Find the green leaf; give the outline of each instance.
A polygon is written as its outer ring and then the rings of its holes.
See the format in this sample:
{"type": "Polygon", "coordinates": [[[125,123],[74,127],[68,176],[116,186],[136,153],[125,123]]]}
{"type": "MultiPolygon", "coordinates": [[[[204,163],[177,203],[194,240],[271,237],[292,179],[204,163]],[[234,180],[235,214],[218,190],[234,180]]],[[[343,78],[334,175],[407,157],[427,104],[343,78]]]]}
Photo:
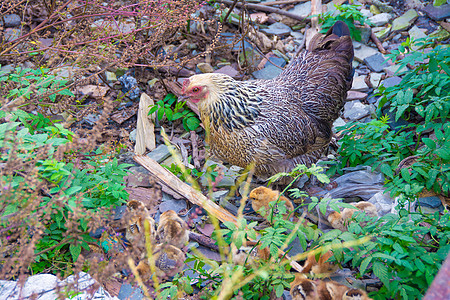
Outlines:
{"type": "Polygon", "coordinates": [[[69,188],[65,191],[65,194],[70,196],[71,195],[76,193],[83,189],[83,187],[81,186],[73,186],[69,188]]]}
{"type": "Polygon", "coordinates": [[[80,254],[82,249],[81,244],[73,245],[72,243],[69,247],[70,252],[72,256],[74,262],[76,262],[80,254]]]}
{"type": "Polygon", "coordinates": [[[433,152],[438,155],[441,158],[448,161],[449,159],[450,161],[450,149],[442,148],[440,149],[438,149],[433,152]]]}
{"type": "Polygon", "coordinates": [[[372,258],[369,256],[370,257],[366,257],[361,263],[360,268],[360,274],[363,275],[364,275],[365,272],[372,258]]]}
{"type": "Polygon", "coordinates": [[[199,126],[200,124],[200,120],[198,118],[194,117],[191,117],[186,120],[186,124],[189,130],[192,131],[196,130],[199,126]]]}
{"type": "Polygon", "coordinates": [[[434,150],[435,148],[436,150],[436,145],[435,141],[429,138],[423,138],[422,140],[427,147],[434,150]]]}
{"type": "Polygon", "coordinates": [[[383,174],[389,176],[387,177],[393,178],[394,176],[393,172],[390,166],[386,164],[382,164],[380,169],[383,174]]]}
{"type": "Polygon", "coordinates": [[[164,115],[164,107],[162,107],[158,109],[158,111],[157,116],[158,120],[162,120],[164,115]]]}

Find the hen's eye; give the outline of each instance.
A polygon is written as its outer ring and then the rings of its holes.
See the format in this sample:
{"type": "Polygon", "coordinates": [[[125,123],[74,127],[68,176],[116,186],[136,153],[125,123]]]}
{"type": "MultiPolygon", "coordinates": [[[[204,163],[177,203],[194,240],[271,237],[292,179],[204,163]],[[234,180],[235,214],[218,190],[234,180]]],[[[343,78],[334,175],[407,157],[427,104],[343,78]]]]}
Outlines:
{"type": "Polygon", "coordinates": [[[194,93],[199,92],[200,89],[198,87],[194,87],[192,90],[194,93]]]}

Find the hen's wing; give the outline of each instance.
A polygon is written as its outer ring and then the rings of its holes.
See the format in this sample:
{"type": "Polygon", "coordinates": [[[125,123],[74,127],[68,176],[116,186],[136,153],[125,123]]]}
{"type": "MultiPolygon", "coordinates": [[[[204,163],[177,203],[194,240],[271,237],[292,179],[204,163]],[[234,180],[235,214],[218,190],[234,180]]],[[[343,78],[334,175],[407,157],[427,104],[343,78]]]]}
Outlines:
{"type": "Polygon", "coordinates": [[[285,154],[287,158],[292,158],[321,149],[328,145],[332,135],[331,127],[343,106],[347,91],[351,88],[353,73],[352,65],[353,55],[353,48],[351,38],[345,30],[346,26],[343,22],[337,23],[324,35],[318,35],[312,40],[310,49],[297,57],[279,76],[260,85],[264,101],[261,105],[261,114],[256,125],[261,133],[261,139],[266,140],[277,149],[285,154]],[[341,37],[337,34],[345,34],[341,37]]]}

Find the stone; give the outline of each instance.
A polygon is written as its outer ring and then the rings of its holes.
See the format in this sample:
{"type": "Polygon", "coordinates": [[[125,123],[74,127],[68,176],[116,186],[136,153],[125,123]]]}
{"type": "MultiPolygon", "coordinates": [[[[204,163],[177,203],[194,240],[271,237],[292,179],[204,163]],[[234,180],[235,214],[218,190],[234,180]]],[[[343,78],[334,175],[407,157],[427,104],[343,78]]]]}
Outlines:
{"type": "Polygon", "coordinates": [[[345,126],[346,124],[346,122],[340,117],[339,117],[334,121],[333,126],[333,132],[336,133],[337,131],[337,127],[345,126]]]}
{"type": "Polygon", "coordinates": [[[398,85],[403,80],[400,77],[396,76],[392,76],[387,78],[382,81],[382,85],[387,88],[390,87],[398,85]]]}
{"type": "Polygon", "coordinates": [[[114,212],[113,221],[121,220],[124,215],[126,211],[127,207],[126,205],[122,205],[117,207],[113,210],[114,212]]]}
{"type": "Polygon", "coordinates": [[[304,37],[304,35],[302,33],[294,31],[290,32],[290,34],[294,39],[295,40],[302,41],[304,37]]]}
{"type": "Polygon", "coordinates": [[[365,76],[358,76],[353,78],[353,82],[351,90],[356,91],[364,92],[369,90],[367,89],[369,89],[366,83],[365,82],[365,76]]]}
{"type": "Polygon", "coordinates": [[[427,15],[429,17],[435,21],[439,21],[450,17],[450,4],[445,4],[438,7],[433,6],[433,4],[428,4],[423,10],[427,15]]]}
{"type": "Polygon", "coordinates": [[[423,3],[419,0],[406,0],[405,3],[407,9],[418,9],[422,10],[424,7],[423,3]]]}
{"type": "Polygon", "coordinates": [[[131,142],[136,142],[136,140],[137,130],[135,129],[133,130],[129,133],[129,138],[131,142]]]}
{"type": "Polygon", "coordinates": [[[386,67],[383,69],[389,77],[390,76],[400,74],[402,74],[406,72],[408,70],[406,66],[400,67],[402,66],[396,65],[392,65],[387,67],[386,67]]]}
{"type": "Polygon", "coordinates": [[[114,82],[117,81],[117,77],[115,73],[113,72],[105,71],[106,80],[110,82],[114,82]]]}
{"type": "Polygon", "coordinates": [[[122,85],[122,92],[127,95],[130,99],[136,99],[140,96],[141,92],[138,86],[136,78],[132,76],[126,74],[118,78],[119,81],[122,85]]]}
{"type": "Polygon", "coordinates": [[[288,12],[298,15],[298,16],[306,18],[311,12],[311,2],[309,1],[304,3],[295,5],[294,8],[290,9],[288,12]]]}
{"type": "Polygon", "coordinates": [[[271,64],[266,64],[264,68],[260,70],[253,72],[252,75],[257,79],[272,79],[278,75],[282,72],[282,69],[279,68],[271,64]]]}
{"type": "Polygon", "coordinates": [[[438,30],[437,30],[433,32],[429,35],[430,38],[434,38],[437,41],[442,41],[446,40],[450,38],[450,32],[441,27],[439,27],[438,30]]]}
{"type": "Polygon", "coordinates": [[[291,28],[283,23],[278,22],[271,25],[264,29],[261,29],[261,31],[269,35],[284,36],[289,35],[291,31],[291,28]]]}
{"type": "Polygon", "coordinates": [[[91,290],[94,286],[100,286],[90,275],[84,272],[79,272],[78,276],[72,275],[61,281],[55,276],[50,274],[40,274],[28,277],[22,289],[17,284],[17,282],[13,281],[0,280],[0,294],[2,299],[14,300],[23,299],[28,299],[35,298],[31,295],[39,296],[35,299],[44,300],[50,300],[59,299],[57,289],[64,290],[67,285],[71,286],[70,291],[76,292],[76,299],[79,300],[95,299],[110,300],[118,300],[118,297],[113,297],[101,287],[96,290],[95,289],[93,295],[91,290]]]}
{"type": "Polygon", "coordinates": [[[348,91],[347,94],[347,101],[360,100],[365,100],[368,96],[368,94],[366,93],[355,91],[348,91]]]}
{"type": "Polygon", "coordinates": [[[372,14],[375,15],[380,14],[381,12],[375,5],[371,5],[369,9],[372,14]]]}
{"type": "Polygon", "coordinates": [[[358,42],[353,42],[354,46],[354,58],[359,62],[363,62],[365,58],[369,57],[377,53],[380,53],[376,49],[362,44],[358,42]]]}
{"type": "Polygon", "coordinates": [[[14,65],[10,64],[9,65],[5,65],[0,68],[0,73],[4,73],[6,74],[11,73],[15,71],[15,69],[14,65]]]}
{"type": "Polygon", "coordinates": [[[346,102],[344,106],[344,118],[351,120],[357,120],[369,115],[370,113],[369,106],[367,105],[362,104],[359,100],[355,100],[355,101],[346,102]]]}
{"type": "Polygon", "coordinates": [[[84,122],[92,126],[93,125],[97,123],[100,118],[100,115],[96,114],[90,114],[86,115],[83,119],[83,123],[84,122]]]}
{"type": "Polygon", "coordinates": [[[16,27],[21,25],[21,18],[19,15],[15,14],[9,14],[4,16],[3,15],[4,25],[6,27],[16,27]]]}
{"type": "Polygon", "coordinates": [[[14,40],[19,38],[21,35],[21,29],[19,28],[6,28],[4,31],[4,37],[7,42],[10,42],[14,40]]]}
{"type": "Polygon", "coordinates": [[[389,65],[386,61],[386,59],[381,53],[377,52],[377,53],[364,59],[364,62],[369,68],[371,70],[374,72],[381,72],[384,70],[382,69],[389,66],[389,65]]]}
{"type": "MultiPolygon", "coordinates": [[[[216,162],[212,160],[208,160],[205,164],[202,170],[204,173],[208,167],[212,167],[214,164],[219,170],[219,174],[221,173],[223,174],[222,178],[216,177],[217,181],[215,187],[218,188],[228,188],[235,185],[235,181],[240,175],[239,171],[243,169],[236,166],[232,166],[229,168],[225,167],[223,164],[216,162]]],[[[200,177],[200,181],[201,185],[205,187],[208,186],[208,182],[204,174],[203,176],[200,177]]]]}
{"type": "Polygon", "coordinates": [[[378,39],[383,40],[388,36],[391,31],[392,26],[391,28],[390,24],[387,28],[384,28],[376,32],[375,31],[375,35],[378,39]]]}
{"type": "Polygon", "coordinates": [[[250,19],[255,22],[259,24],[265,24],[269,19],[269,18],[266,13],[260,12],[258,13],[256,13],[250,14],[250,19]]]}
{"type": "Polygon", "coordinates": [[[169,210],[173,210],[177,213],[187,208],[187,204],[185,200],[183,199],[178,200],[174,200],[171,196],[163,192],[162,202],[160,203],[159,207],[159,211],[162,213],[169,210]]]}
{"type": "Polygon", "coordinates": [[[229,75],[231,77],[235,78],[239,77],[239,72],[231,66],[228,65],[214,71],[214,73],[219,73],[229,75]]]}
{"type": "Polygon", "coordinates": [[[412,47],[411,45],[412,50],[416,51],[420,49],[421,47],[421,45],[416,45],[416,41],[420,39],[424,39],[428,36],[424,33],[424,31],[420,29],[416,26],[413,26],[408,32],[409,35],[412,42],[412,47]]]}
{"type": "Polygon", "coordinates": [[[372,0],[372,3],[378,8],[380,12],[385,12],[389,13],[389,12],[393,11],[393,7],[385,3],[380,1],[381,0],[372,0]]]}
{"type": "Polygon", "coordinates": [[[362,15],[366,17],[367,18],[369,18],[375,15],[369,10],[365,9],[361,9],[360,11],[362,15]]]}
{"type": "Polygon", "coordinates": [[[356,26],[357,30],[360,32],[361,42],[365,44],[368,44],[372,31],[370,27],[360,26],[356,26]]]}
{"type": "Polygon", "coordinates": [[[144,299],[144,295],[142,290],[138,287],[133,287],[132,285],[128,284],[122,284],[118,295],[118,299],[123,300],[127,299],[128,300],[139,300],[144,299]]]}
{"type": "Polygon", "coordinates": [[[214,71],[213,67],[208,63],[199,63],[198,65],[197,63],[197,68],[203,73],[213,73],[214,71]]]}
{"type": "Polygon", "coordinates": [[[169,148],[164,144],[161,144],[155,149],[146,155],[150,158],[160,163],[170,156],[169,148]]]}
{"type": "Polygon", "coordinates": [[[392,15],[388,13],[380,13],[369,18],[369,21],[373,23],[376,26],[382,26],[388,23],[392,19],[392,15]]]}
{"type": "Polygon", "coordinates": [[[418,17],[418,13],[413,9],[410,9],[401,16],[395,19],[392,23],[392,31],[402,31],[408,29],[414,22],[418,17]]]}
{"type": "Polygon", "coordinates": [[[372,85],[373,88],[377,88],[379,86],[382,76],[382,74],[378,73],[371,73],[370,76],[370,81],[372,85]]]}
{"type": "Polygon", "coordinates": [[[441,206],[442,206],[442,204],[441,199],[437,196],[431,196],[429,197],[423,197],[418,199],[418,203],[422,206],[426,206],[432,208],[437,208],[441,206]]]}
{"type": "Polygon", "coordinates": [[[221,190],[219,191],[213,192],[212,195],[212,199],[214,199],[214,201],[218,202],[221,198],[226,196],[227,194],[228,196],[229,191],[227,190],[221,190]]]}

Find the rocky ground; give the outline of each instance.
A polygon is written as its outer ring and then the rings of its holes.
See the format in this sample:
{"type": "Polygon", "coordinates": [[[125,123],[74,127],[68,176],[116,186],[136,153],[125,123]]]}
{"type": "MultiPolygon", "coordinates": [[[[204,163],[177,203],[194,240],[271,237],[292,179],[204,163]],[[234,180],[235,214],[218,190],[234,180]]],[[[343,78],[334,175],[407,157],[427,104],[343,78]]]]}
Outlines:
{"type": "MultiPolygon", "coordinates": [[[[381,85],[387,87],[395,85],[401,81],[403,71],[386,58],[386,54],[398,48],[407,38],[416,39],[427,37],[438,37],[442,43],[448,43],[450,35],[450,4],[444,3],[437,7],[431,2],[416,0],[395,0],[385,3],[375,0],[356,1],[352,3],[360,5],[359,10],[371,23],[371,28],[363,29],[361,42],[354,41],[355,57],[354,63],[355,74],[352,88],[349,92],[342,116],[335,123],[335,127],[341,126],[350,121],[369,122],[374,116],[378,99],[374,92],[381,85]],[[377,46],[371,38],[372,32],[381,43],[377,46]]],[[[182,82],[184,78],[196,73],[218,72],[227,74],[237,79],[267,79],[275,77],[304,45],[305,24],[279,14],[250,9],[250,16],[258,29],[259,40],[249,36],[239,43],[240,35],[238,30],[240,10],[236,8],[229,23],[225,25],[220,33],[219,42],[225,50],[192,60],[182,69],[182,75],[176,79],[168,77],[168,81],[182,82]]],[[[131,158],[136,136],[136,118],[139,95],[144,90],[157,101],[164,97],[165,91],[161,82],[137,72],[123,78],[122,70],[105,74],[108,85],[101,83],[104,87],[88,86],[78,90],[79,94],[89,94],[93,101],[110,89],[128,90],[127,85],[133,86],[133,80],[139,84],[140,90],[135,90],[136,98],[130,94],[119,103],[111,116],[108,135],[128,145],[128,150],[121,154],[122,161],[135,164],[131,158]]],[[[208,165],[217,165],[215,169],[220,175],[211,198],[233,213],[237,212],[237,201],[242,194],[242,186],[230,201],[224,201],[239,176],[239,168],[225,166],[209,159],[205,164],[204,133],[200,127],[195,133],[185,133],[181,126],[174,127],[169,124],[161,124],[168,129],[173,143],[188,167],[204,171],[208,165]],[[192,163],[187,160],[189,154],[193,159],[192,163]]],[[[372,173],[364,167],[347,170],[347,174],[334,179],[327,187],[319,187],[310,181],[301,183],[311,196],[329,196],[350,201],[356,198],[371,202],[376,205],[380,215],[393,212],[395,201],[384,193],[382,174],[372,173]]],[[[175,193],[168,187],[149,180],[149,173],[137,164],[129,170],[128,189],[131,199],[139,200],[146,204],[157,222],[161,213],[170,209],[174,210],[186,219],[196,207],[175,193]]],[[[143,295],[140,289],[129,284],[126,279],[130,271],[124,270],[120,278],[101,283],[110,296],[102,295],[106,299],[114,296],[120,299],[142,299],[143,295]]],[[[160,134],[160,124],[156,124],[156,148],[146,155],[159,163],[170,167],[175,162],[160,134]]],[[[9,40],[19,37],[21,17],[15,14],[5,15],[1,22],[4,27],[4,39],[9,40]]],[[[269,6],[306,18],[311,13],[311,2],[298,3],[269,6]]],[[[191,230],[210,238],[213,227],[201,214],[192,224],[191,230]]],[[[418,199],[422,207],[431,212],[444,210],[439,197],[432,195],[418,199]]],[[[99,117],[99,113],[86,110],[81,120],[72,125],[73,129],[93,126],[99,117]]],[[[220,260],[219,253],[192,241],[189,248],[196,247],[209,259],[220,260]]],[[[198,53],[196,39],[187,39],[179,42],[184,45],[182,51],[187,51],[194,56],[198,53]]],[[[378,284],[376,277],[363,280],[354,279],[355,285],[369,289],[378,284]]],[[[197,14],[211,18],[218,12],[210,6],[205,6],[197,14]]],[[[192,34],[204,34],[201,24],[193,22],[191,26],[192,34]]],[[[181,50],[179,45],[166,45],[162,50],[167,54],[181,50]]],[[[70,67],[54,71],[57,76],[70,77],[70,67]]],[[[352,275],[351,269],[344,269],[335,280],[342,280],[352,275]]],[[[323,5],[329,11],[335,10],[334,4],[344,1],[334,1],[323,5]]],[[[117,209],[114,219],[119,220],[126,206],[117,209]]],[[[300,244],[294,244],[291,254],[302,252],[300,244]]],[[[15,65],[3,65],[1,71],[13,70],[15,65]]],[[[176,94],[180,86],[168,84],[169,88],[176,94]]],[[[203,188],[207,186],[206,178],[200,176],[199,180],[203,188]]],[[[92,236],[101,240],[101,232],[94,232],[92,236]]],[[[262,6],[266,1],[254,1],[247,1],[262,6]]],[[[393,121],[389,124],[394,128],[402,124],[393,121]]],[[[42,289],[41,282],[30,277],[29,282],[37,282],[42,289]]],[[[49,288],[54,284],[53,279],[49,279],[49,288]]],[[[105,290],[99,290],[98,295],[103,294],[105,290]]],[[[289,295],[285,292],[285,298],[289,299],[289,295]]]]}

